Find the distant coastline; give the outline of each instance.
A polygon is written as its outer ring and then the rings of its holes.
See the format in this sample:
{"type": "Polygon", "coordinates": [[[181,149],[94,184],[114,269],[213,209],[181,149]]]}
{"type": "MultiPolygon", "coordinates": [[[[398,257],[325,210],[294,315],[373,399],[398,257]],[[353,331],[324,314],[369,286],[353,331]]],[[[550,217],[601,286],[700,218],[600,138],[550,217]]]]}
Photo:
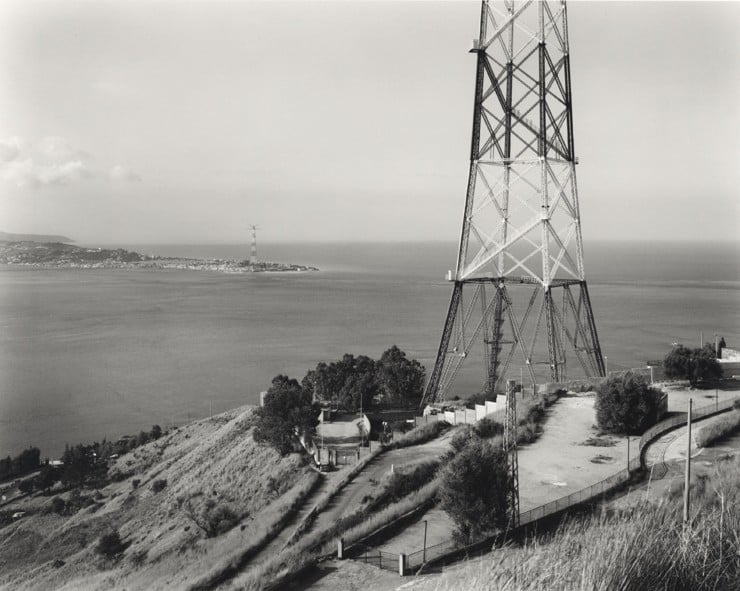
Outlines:
{"type": "Polygon", "coordinates": [[[217,272],[235,274],[271,272],[295,272],[318,271],[316,267],[299,264],[226,259],[206,259],[151,256],[120,248],[110,249],[81,247],[62,242],[43,242],[27,240],[13,241],[0,239],[0,264],[45,269],[170,269],[217,272]]]}

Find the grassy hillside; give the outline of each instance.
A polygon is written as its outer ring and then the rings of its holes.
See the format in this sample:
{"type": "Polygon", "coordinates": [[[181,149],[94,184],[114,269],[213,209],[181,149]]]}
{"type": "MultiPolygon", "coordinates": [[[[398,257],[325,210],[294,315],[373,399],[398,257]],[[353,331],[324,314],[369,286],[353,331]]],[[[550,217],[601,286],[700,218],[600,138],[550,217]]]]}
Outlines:
{"type": "Polygon", "coordinates": [[[57,589],[149,589],[184,588],[238,559],[270,530],[296,498],[305,493],[318,477],[298,453],[282,458],[270,448],[257,446],[252,439],[252,409],[241,409],[199,421],[178,429],[119,458],[109,473],[117,481],[97,490],[68,491],[47,496],[39,495],[14,504],[12,511],[26,510],[28,515],[0,528],[0,588],[57,589]],[[125,550],[119,555],[108,559],[97,551],[100,537],[118,530],[125,550]],[[70,516],[53,512],[54,496],[73,502],[81,497],[89,505],[70,516]]]}

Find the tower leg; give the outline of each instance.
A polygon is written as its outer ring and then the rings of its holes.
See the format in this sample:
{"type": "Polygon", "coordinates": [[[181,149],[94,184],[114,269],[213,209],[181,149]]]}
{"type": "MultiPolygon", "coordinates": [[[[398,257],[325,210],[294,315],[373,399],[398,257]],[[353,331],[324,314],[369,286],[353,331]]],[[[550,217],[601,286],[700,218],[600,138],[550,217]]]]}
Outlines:
{"type": "Polygon", "coordinates": [[[454,285],[442,335],[433,370],[427,383],[423,397],[420,406],[422,410],[425,404],[436,401],[438,393],[440,380],[445,363],[446,358],[451,336],[460,305],[462,293],[462,282],[456,281],[454,285]]]}

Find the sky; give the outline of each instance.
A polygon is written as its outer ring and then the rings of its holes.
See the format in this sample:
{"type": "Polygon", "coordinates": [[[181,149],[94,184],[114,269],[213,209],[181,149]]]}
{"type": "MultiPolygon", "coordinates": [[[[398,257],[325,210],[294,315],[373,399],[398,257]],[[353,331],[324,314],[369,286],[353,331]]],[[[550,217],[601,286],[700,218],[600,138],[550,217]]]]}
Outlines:
{"type": "MultiPolygon", "coordinates": [[[[66,235],[82,243],[237,243],[249,241],[248,225],[259,224],[261,241],[385,241],[458,240],[468,171],[475,59],[468,51],[478,26],[478,2],[278,2],[151,0],[4,0],[0,5],[0,231],[66,235]]],[[[737,240],[740,233],[740,2],[597,2],[568,4],[578,182],[584,240],[737,240]]]]}

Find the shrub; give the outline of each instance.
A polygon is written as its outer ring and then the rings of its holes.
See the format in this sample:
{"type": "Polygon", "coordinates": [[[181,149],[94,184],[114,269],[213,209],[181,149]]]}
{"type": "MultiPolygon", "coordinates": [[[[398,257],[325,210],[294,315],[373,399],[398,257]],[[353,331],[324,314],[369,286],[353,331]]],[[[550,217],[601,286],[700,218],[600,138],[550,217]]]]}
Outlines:
{"type": "Polygon", "coordinates": [[[52,499],[51,504],[51,511],[57,514],[63,514],[65,510],[66,506],[65,500],[57,496],[52,499]]]}
{"type": "Polygon", "coordinates": [[[118,531],[115,530],[103,535],[99,540],[96,550],[99,554],[108,558],[112,558],[121,554],[126,549],[121,539],[118,531]]]}
{"type": "Polygon", "coordinates": [[[196,507],[190,499],[185,501],[181,505],[182,509],[187,517],[208,537],[214,537],[226,532],[235,526],[239,519],[237,515],[229,505],[217,505],[216,500],[210,499],[206,500],[200,507],[196,507]]]}
{"type": "Polygon", "coordinates": [[[496,443],[473,438],[448,464],[441,473],[439,492],[440,506],[454,521],[457,529],[456,536],[462,543],[469,543],[492,533],[506,525],[507,519],[508,492],[510,488],[510,475],[508,471],[506,452],[496,443]]]}
{"type": "Polygon", "coordinates": [[[140,479],[133,479],[131,483],[132,485],[132,489],[137,489],[141,481],[140,479]]]}
{"type": "Polygon", "coordinates": [[[614,376],[607,379],[603,384],[598,387],[595,406],[597,422],[600,429],[606,432],[639,435],[656,422],[658,418],[659,405],[662,395],[660,391],[649,386],[644,378],[627,371],[623,376],[614,376]]]}
{"type": "Polygon", "coordinates": [[[153,482],[151,487],[153,492],[158,493],[162,491],[167,485],[167,480],[165,479],[158,479],[153,482]]]}
{"type": "Polygon", "coordinates": [[[489,417],[484,417],[475,424],[474,428],[477,435],[482,438],[490,438],[504,433],[504,425],[497,421],[489,417]]]}
{"type": "Polygon", "coordinates": [[[733,408],[737,410],[740,410],[740,398],[738,398],[734,400],[733,404],[733,408]]]}

